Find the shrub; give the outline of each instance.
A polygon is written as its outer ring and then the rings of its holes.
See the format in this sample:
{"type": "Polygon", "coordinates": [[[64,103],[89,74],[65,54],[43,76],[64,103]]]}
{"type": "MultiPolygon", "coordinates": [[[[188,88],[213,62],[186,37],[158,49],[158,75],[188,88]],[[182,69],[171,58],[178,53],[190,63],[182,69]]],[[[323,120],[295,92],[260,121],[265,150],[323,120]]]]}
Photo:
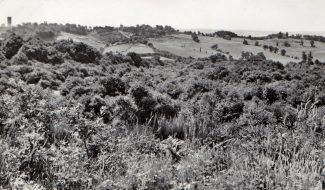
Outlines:
{"type": "Polygon", "coordinates": [[[198,43],[200,42],[200,41],[197,34],[196,33],[192,33],[191,36],[193,40],[194,41],[198,43]]]}
{"type": "Polygon", "coordinates": [[[142,58],[136,53],[134,52],[130,52],[126,55],[130,56],[133,62],[136,67],[144,66],[142,58]]]}
{"type": "Polygon", "coordinates": [[[272,72],[272,78],[278,81],[279,81],[283,80],[283,76],[278,72],[274,72],[273,74],[272,72]]]}
{"type": "Polygon", "coordinates": [[[19,36],[15,35],[17,34],[11,33],[4,41],[2,47],[2,51],[4,55],[7,59],[11,59],[14,55],[16,55],[23,44],[23,39],[19,36]]]}
{"type": "Polygon", "coordinates": [[[213,44],[215,45],[211,46],[212,49],[217,50],[218,50],[218,46],[219,48],[218,44],[213,44]]]}
{"type": "Polygon", "coordinates": [[[72,88],[73,89],[75,87],[80,86],[84,84],[84,80],[83,80],[79,77],[71,77],[67,78],[65,82],[61,85],[60,90],[61,95],[65,96],[69,94],[72,88]]]}
{"type": "Polygon", "coordinates": [[[159,92],[167,94],[173,99],[178,99],[179,97],[183,92],[183,90],[181,86],[175,81],[176,82],[166,82],[162,84],[157,88],[159,88],[159,92]]]}
{"type": "Polygon", "coordinates": [[[270,47],[267,45],[263,45],[263,49],[266,50],[270,47]]]}
{"type": "Polygon", "coordinates": [[[243,94],[244,100],[252,100],[254,96],[255,97],[259,97],[257,98],[262,99],[263,97],[263,88],[259,87],[251,87],[253,88],[246,89],[243,94]]]}
{"type": "Polygon", "coordinates": [[[245,60],[248,60],[254,55],[250,52],[242,51],[241,54],[241,58],[245,60]]]}
{"type": "Polygon", "coordinates": [[[126,94],[127,90],[127,86],[120,78],[112,77],[107,77],[100,80],[100,84],[103,88],[103,92],[102,90],[103,96],[109,95],[110,96],[115,96],[122,95],[126,94]]]}
{"type": "Polygon", "coordinates": [[[210,83],[209,83],[205,81],[193,81],[187,89],[186,91],[187,95],[187,99],[189,99],[193,98],[196,94],[201,93],[209,92],[210,90],[210,83]]]}
{"type": "Polygon", "coordinates": [[[266,58],[263,52],[259,52],[257,55],[253,55],[247,59],[251,60],[249,61],[265,61],[266,59],[266,58]]]}
{"type": "Polygon", "coordinates": [[[284,44],[285,47],[290,47],[291,46],[289,42],[287,41],[285,41],[284,44]]]}
{"type": "Polygon", "coordinates": [[[85,63],[98,63],[101,58],[101,56],[100,52],[89,46],[81,42],[82,43],[76,43],[71,40],[64,40],[60,41],[55,44],[55,48],[60,52],[63,53],[68,53],[70,57],[74,60],[78,62],[85,63]]]}
{"type": "Polygon", "coordinates": [[[315,47],[315,43],[314,40],[312,40],[310,41],[311,47],[315,47]]]}
{"type": "Polygon", "coordinates": [[[245,45],[249,45],[248,41],[245,39],[244,38],[243,44],[245,45]]]}
{"type": "Polygon", "coordinates": [[[279,100],[279,96],[276,90],[272,88],[266,87],[263,91],[263,98],[267,100],[267,102],[271,104],[276,101],[279,100]]]}
{"type": "Polygon", "coordinates": [[[134,100],[137,107],[137,112],[136,114],[139,122],[142,123],[148,122],[150,119],[152,123],[153,122],[152,118],[166,117],[168,119],[172,119],[170,118],[176,117],[180,109],[178,105],[172,104],[169,100],[165,98],[160,96],[154,97],[148,90],[148,89],[142,86],[136,86],[132,88],[131,87],[130,94],[134,100]]]}
{"type": "Polygon", "coordinates": [[[125,63],[132,63],[133,60],[128,56],[125,56],[121,54],[114,54],[111,52],[107,53],[106,52],[100,61],[100,64],[103,65],[115,65],[125,63]]]}
{"type": "Polygon", "coordinates": [[[12,63],[15,65],[27,65],[28,61],[28,58],[25,53],[21,52],[20,52],[14,56],[13,59],[12,63]]]}
{"type": "Polygon", "coordinates": [[[208,79],[213,80],[221,80],[228,76],[229,76],[230,72],[229,70],[224,67],[220,66],[216,67],[213,71],[210,71],[207,75],[208,79]]]}
{"type": "Polygon", "coordinates": [[[269,73],[267,72],[255,70],[253,71],[248,71],[243,73],[243,79],[247,80],[247,82],[256,82],[260,81],[263,82],[268,83],[272,81],[272,79],[269,73]]]}
{"type": "Polygon", "coordinates": [[[109,123],[120,122],[124,122],[129,125],[130,125],[136,122],[136,107],[133,102],[129,98],[121,96],[117,97],[109,100],[106,105],[103,109],[102,112],[102,116],[105,123],[109,123]]]}
{"type": "Polygon", "coordinates": [[[218,61],[227,61],[227,57],[224,55],[219,53],[217,54],[212,55],[208,58],[210,59],[212,63],[216,63],[218,61]]]}

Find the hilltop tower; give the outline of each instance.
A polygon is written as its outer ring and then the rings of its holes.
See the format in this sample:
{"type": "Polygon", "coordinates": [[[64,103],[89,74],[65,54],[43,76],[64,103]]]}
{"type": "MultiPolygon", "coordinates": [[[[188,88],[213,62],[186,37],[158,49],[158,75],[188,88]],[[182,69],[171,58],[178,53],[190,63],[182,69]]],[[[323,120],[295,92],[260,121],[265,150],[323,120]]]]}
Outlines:
{"type": "Polygon", "coordinates": [[[12,17],[7,17],[7,26],[10,27],[12,26],[12,17]]]}

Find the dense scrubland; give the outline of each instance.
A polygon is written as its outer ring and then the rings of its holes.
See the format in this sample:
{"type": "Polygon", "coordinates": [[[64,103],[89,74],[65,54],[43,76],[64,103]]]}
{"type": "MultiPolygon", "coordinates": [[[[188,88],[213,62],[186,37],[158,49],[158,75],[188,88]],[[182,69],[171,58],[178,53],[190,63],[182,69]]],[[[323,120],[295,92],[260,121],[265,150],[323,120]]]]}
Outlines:
{"type": "Polygon", "coordinates": [[[0,186],[4,188],[19,187],[35,189],[196,189],[311,189],[319,186],[320,177],[318,173],[324,159],[325,68],[322,63],[309,60],[283,65],[279,62],[267,60],[263,54],[244,53],[242,58],[228,61],[226,56],[219,54],[199,59],[175,57],[175,62],[159,60],[159,55],[147,60],[135,53],[125,55],[108,53],[104,54],[85,44],[66,40],[55,42],[45,42],[35,38],[24,39],[18,35],[10,34],[1,42],[0,69],[0,186]]]}

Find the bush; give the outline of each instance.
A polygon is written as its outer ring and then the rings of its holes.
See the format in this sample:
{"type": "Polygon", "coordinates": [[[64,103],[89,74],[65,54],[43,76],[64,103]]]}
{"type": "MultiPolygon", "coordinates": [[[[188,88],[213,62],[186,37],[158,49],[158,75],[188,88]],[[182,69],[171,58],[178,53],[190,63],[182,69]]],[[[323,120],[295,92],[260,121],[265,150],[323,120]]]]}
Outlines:
{"type": "Polygon", "coordinates": [[[218,46],[219,48],[218,44],[213,44],[215,45],[211,46],[212,49],[217,50],[218,50],[218,46]]]}
{"type": "Polygon", "coordinates": [[[120,96],[117,97],[109,100],[106,105],[102,112],[102,116],[105,123],[124,122],[129,125],[133,124],[136,120],[136,107],[133,102],[129,98],[120,96]]]}
{"type": "Polygon", "coordinates": [[[205,81],[193,81],[187,89],[186,91],[187,95],[186,99],[190,99],[194,97],[197,94],[201,94],[207,92],[211,91],[210,90],[210,83],[209,83],[205,81]]]}
{"type": "Polygon", "coordinates": [[[138,67],[143,66],[144,66],[142,58],[136,53],[134,52],[130,52],[126,55],[129,56],[130,56],[133,62],[134,66],[138,67]]]}
{"type": "Polygon", "coordinates": [[[132,57],[121,55],[123,54],[114,54],[111,52],[107,53],[106,52],[100,61],[100,64],[103,65],[115,65],[125,63],[131,63],[134,61],[130,58],[132,57]]]}
{"type": "Polygon", "coordinates": [[[196,33],[192,33],[191,38],[192,36],[193,41],[197,42],[198,44],[200,41],[197,34],[196,33]]]}
{"type": "Polygon", "coordinates": [[[175,81],[176,82],[166,82],[159,86],[158,89],[159,87],[159,92],[167,94],[173,99],[178,99],[179,97],[183,92],[183,90],[181,86],[175,81]]]}
{"type": "Polygon", "coordinates": [[[246,80],[248,81],[246,82],[256,82],[260,81],[263,82],[268,83],[272,81],[272,79],[269,73],[267,72],[265,72],[256,70],[254,71],[248,71],[243,73],[243,79],[246,80]]]}
{"type": "Polygon", "coordinates": [[[285,41],[284,44],[285,47],[290,47],[291,46],[289,42],[287,41],[285,41]]]}
{"type": "Polygon", "coordinates": [[[271,104],[278,100],[279,100],[279,96],[276,90],[272,88],[267,87],[267,89],[266,87],[263,91],[263,98],[267,100],[267,102],[271,104]]]}
{"type": "Polygon", "coordinates": [[[127,93],[127,86],[120,78],[112,77],[108,77],[100,80],[100,85],[102,86],[103,90],[103,92],[102,90],[103,96],[109,95],[107,96],[114,96],[123,95],[127,93]]]}
{"type": "Polygon", "coordinates": [[[224,67],[220,66],[216,67],[213,71],[210,71],[207,75],[208,79],[213,80],[221,80],[228,76],[229,76],[230,72],[229,70],[224,67]]]}
{"type": "Polygon", "coordinates": [[[219,53],[218,54],[212,55],[208,58],[210,59],[212,63],[216,63],[218,61],[226,61],[227,59],[228,58],[224,55],[219,53]]]}
{"type": "Polygon", "coordinates": [[[244,38],[243,44],[245,45],[249,45],[248,41],[245,39],[244,38]]]}
{"type": "Polygon", "coordinates": [[[27,56],[29,60],[37,60],[37,61],[45,63],[60,64],[64,62],[63,54],[52,47],[48,47],[44,42],[37,40],[33,40],[28,43],[29,44],[24,44],[22,48],[22,52],[27,56]]]}
{"type": "Polygon", "coordinates": [[[167,117],[165,118],[170,119],[176,117],[180,109],[177,105],[173,104],[167,99],[159,96],[155,97],[144,87],[142,86],[135,86],[130,90],[130,94],[134,100],[137,107],[137,112],[136,114],[139,122],[142,123],[148,122],[150,119],[152,123],[153,122],[152,118],[167,117]]]}
{"type": "Polygon", "coordinates": [[[93,48],[81,42],[79,44],[78,42],[76,43],[71,40],[64,40],[57,42],[55,45],[55,49],[62,53],[68,53],[70,57],[74,60],[78,62],[85,63],[98,63],[102,56],[101,56],[100,52],[93,48]]]}
{"type": "Polygon", "coordinates": [[[23,44],[23,39],[19,36],[15,35],[17,34],[11,33],[4,41],[2,47],[2,51],[4,55],[7,59],[11,59],[14,55],[16,55],[23,44]]]}

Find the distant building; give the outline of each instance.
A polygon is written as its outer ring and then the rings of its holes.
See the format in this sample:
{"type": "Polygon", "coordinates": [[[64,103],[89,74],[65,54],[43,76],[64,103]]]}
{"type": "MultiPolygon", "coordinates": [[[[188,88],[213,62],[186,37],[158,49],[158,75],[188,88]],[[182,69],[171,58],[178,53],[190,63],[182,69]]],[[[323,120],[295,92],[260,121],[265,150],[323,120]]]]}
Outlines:
{"type": "Polygon", "coordinates": [[[12,17],[7,17],[7,26],[10,27],[12,26],[12,17]]]}

